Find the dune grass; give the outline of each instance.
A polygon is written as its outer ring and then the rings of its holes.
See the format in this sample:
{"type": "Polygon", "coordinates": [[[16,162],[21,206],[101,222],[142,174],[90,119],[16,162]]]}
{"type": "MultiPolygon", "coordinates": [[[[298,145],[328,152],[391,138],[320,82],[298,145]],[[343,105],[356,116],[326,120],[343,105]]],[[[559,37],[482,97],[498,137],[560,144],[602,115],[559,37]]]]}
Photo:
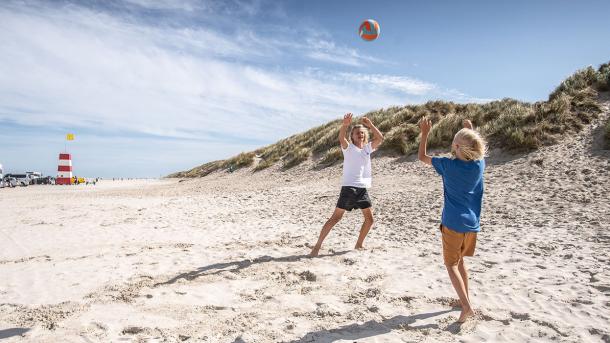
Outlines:
{"type": "MultiPolygon", "coordinates": [[[[430,117],[434,125],[429,136],[429,147],[434,148],[449,147],[454,135],[461,127],[462,119],[470,119],[493,148],[501,148],[515,152],[532,150],[546,144],[553,144],[561,135],[578,131],[597,117],[601,110],[597,101],[597,92],[610,90],[610,63],[604,63],[597,69],[589,67],[577,71],[562,82],[549,96],[548,100],[530,103],[507,98],[483,104],[459,104],[443,101],[431,101],[421,105],[398,106],[372,111],[365,114],[384,134],[384,141],[379,150],[396,155],[409,155],[416,152],[419,142],[419,129],[416,123],[424,116],[430,117]]],[[[338,146],[338,134],[342,120],[338,119],[284,139],[252,152],[245,152],[224,161],[213,161],[187,171],[173,174],[169,177],[202,177],[216,170],[235,169],[253,166],[256,157],[261,158],[253,169],[254,173],[281,162],[283,171],[295,167],[313,156],[320,157],[316,159],[319,166],[328,166],[342,160],[342,153],[338,146]]],[[[610,124],[606,124],[606,134],[610,142],[610,124]]],[[[355,118],[354,123],[360,123],[359,118],[355,118]]]]}

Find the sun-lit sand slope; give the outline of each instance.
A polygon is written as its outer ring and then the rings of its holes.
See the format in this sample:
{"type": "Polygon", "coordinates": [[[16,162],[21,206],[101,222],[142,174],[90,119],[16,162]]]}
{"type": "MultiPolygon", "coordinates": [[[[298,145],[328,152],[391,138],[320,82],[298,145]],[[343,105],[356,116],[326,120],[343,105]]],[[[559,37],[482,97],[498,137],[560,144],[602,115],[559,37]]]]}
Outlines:
{"type": "Polygon", "coordinates": [[[471,294],[478,318],[459,327],[455,322],[460,310],[451,306],[455,296],[443,266],[438,227],[442,202],[442,183],[432,170],[412,158],[398,160],[387,157],[374,158],[373,200],[377,221],[366,242],[366,251],[352,251],[361,221],[360,213],[348,213],[326,240],[320,258],[310,259],[305,256],[335,204],[340,184],[340,165],[314,172],[305,164],[283,173],[277,171],[217,173],[202,179],[151,181],[104,181],[96,186],[62,187],[42,186],[0,190],[0,340],[38,342],[187,341],[220,342],[446,342],[514,341],[607,342],[610,338],[610,227],[610,152],[601,148],[601,123],[609,114],[606,100],[602,117],[576,136],[528,155],[509,156],[496,153],[488,160],[482,227],[475,257],[468,260],[471,273],[471,294]]]}

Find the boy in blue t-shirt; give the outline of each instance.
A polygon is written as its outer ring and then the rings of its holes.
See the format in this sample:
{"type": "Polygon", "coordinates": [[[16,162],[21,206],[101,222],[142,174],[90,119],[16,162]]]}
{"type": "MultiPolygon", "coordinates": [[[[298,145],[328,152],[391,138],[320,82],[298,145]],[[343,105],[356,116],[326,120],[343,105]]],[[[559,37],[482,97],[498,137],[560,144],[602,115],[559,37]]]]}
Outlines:
{"type": "Polygon", "coordinates": [[[458,322],[462,323],[468,318],[474,315],[468,292],[468,275],[463,256],[474,256],[477,233],[480,229],[480,216],[482,199],[484,187],[483,180],[483,173],[485,166],[486,143],[479,133],[473,130],[472,123],[468,120],[463,121],[464,128],[455,135],[451,148],[453,158],[439,157],[431,157],[427,155],[426,146],[428,135],[432,126],[430,120],[424,117],[420,121],[421,137],[418,156],[421,161],[434,167],[437,173],[441,175],[443,180],[444,204],[440,228],[442,233],[443,257],[451,282],[459,297],[462,309],[458,322]]]}

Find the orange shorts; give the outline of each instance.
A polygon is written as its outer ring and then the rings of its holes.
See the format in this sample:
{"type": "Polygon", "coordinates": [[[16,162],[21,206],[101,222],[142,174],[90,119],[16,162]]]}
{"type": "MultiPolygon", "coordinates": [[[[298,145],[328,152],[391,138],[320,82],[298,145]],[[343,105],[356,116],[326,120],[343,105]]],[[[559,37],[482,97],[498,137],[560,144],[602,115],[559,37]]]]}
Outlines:
{"type": "Polygon", "coordinates": [[[440,227],[442,233],[443,255],[445,265],[450,266],[458,265],[461,260],[464,256],[473,256],[474,254],[476,243],[477,233],[475,232],[462,233],[452,230],[441,224],[440,227]]]}

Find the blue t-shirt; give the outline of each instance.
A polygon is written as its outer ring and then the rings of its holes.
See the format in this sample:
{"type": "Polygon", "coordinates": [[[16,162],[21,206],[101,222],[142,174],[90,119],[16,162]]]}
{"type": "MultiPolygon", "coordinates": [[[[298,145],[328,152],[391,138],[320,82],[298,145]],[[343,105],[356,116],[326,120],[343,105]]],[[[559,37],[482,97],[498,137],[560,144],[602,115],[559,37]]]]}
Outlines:
{"type": "Polygon", "coordinates": [[[485,160],[467,161],[442,157],[432,157],[432,164],[436,171],[442,176],[444,193],[444,206],[442,214],[442,224],[451,229],[457,232],[478,232],[480,229],[480,216],[483,192],[484,188],[483,173],[485,166],[485,160]]]}

